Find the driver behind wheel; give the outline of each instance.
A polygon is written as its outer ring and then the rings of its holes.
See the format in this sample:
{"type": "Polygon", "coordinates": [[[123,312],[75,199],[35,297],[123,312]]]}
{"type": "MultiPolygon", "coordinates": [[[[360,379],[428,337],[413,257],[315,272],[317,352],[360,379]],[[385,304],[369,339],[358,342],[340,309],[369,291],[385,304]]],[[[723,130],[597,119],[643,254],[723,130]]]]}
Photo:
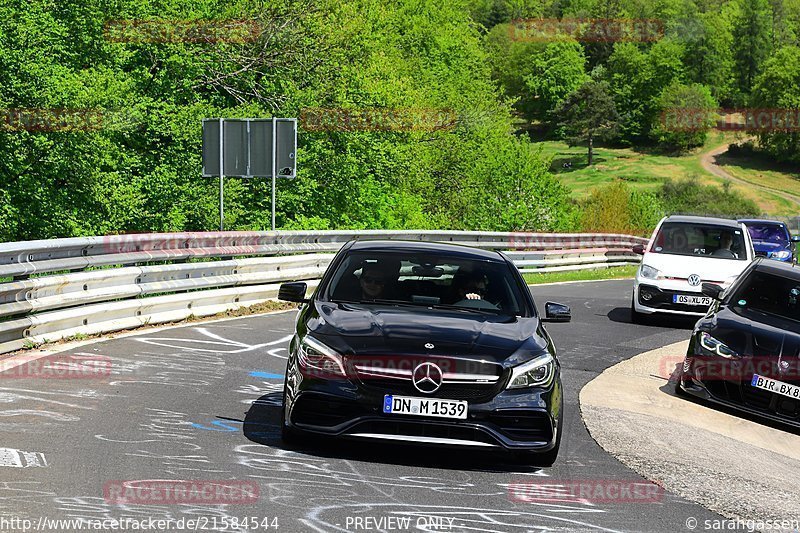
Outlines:
{"type": "Polygon", "coordinates": [[[487,291],[488,281],[486,276],[482,271],[464,272],[459,271],[453,279],[454,298],[453,299],[454,303],[465,300],[475,300],[484,299],[487,291]]]}
{"type": "Polygon", "coordinates": [[[731,250],[733,243],[733,235],[729,232],[722,232],[720,235],[720,245],[718,249],[714,251],[712,255],[717,257],[730,258],[738,258],[737,254],[731,250]]]}

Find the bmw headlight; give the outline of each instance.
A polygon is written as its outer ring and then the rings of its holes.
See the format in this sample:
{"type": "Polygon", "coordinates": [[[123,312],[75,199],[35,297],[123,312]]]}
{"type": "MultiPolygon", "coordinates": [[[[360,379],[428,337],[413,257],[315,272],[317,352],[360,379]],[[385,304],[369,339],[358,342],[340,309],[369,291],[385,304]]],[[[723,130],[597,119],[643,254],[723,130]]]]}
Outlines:
{"type": "Polygon", "coordinates": [[[787,258],[791,257],[791,252],[788,250],[781,250],[771,254],[771,258],[782,260],[789,259],[787,258]]]}
{"type": "Polygon", "coordinates": [[[298,349],[298,362],[305,375],[324,378],[335,378],[346,377],[342,356],[331,348],[310,336],[306,336],[302,340],[298,349]]]}
{"type": "Polygon", "coordinates": [[[717,355],[730,359],[739,357],[738,353],[728,347],[723,343],[712,336],[705,332],[701,332],[699,338],[702,348],[717,355]]]}
{"type": "Polygon", "coordinates": [[[532,360],[521,364],[513,368],[511,378],[506,389],[513,389],[540,386],[545,388],[552,382],[555,372],[555,362],[552,356],[548,353],[535,358],[532,360]]]}
{"type": "Polygon", "coordinates": [[[648,265],[642,264],[640,268],[640,273],[643,278],[652,279],[657,279],[660,275],[660,271],[657,269],[648,265]]]}

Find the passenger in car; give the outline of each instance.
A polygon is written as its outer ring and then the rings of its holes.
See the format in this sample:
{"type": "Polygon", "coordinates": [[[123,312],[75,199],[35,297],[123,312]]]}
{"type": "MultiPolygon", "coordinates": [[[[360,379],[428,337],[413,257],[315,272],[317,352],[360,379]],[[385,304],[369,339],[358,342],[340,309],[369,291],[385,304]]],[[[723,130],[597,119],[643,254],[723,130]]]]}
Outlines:
{"type": "Polygon", "coordinates": [[[387,282],[387,275],[375,264],[368,264],[363,267],[361,275],[359,279],[361,290],[361,300],[371,300],[383,298],[387,282]]]}
{"type": "Polygon", "coordinates": [[[398,278],[400,267],[400,261],[380,261],[379,262],[369,263],[365,262],[362,266],[362,271],[359,281],[361,289],[361,300],[387,299],[399,299],[398,278]]]}

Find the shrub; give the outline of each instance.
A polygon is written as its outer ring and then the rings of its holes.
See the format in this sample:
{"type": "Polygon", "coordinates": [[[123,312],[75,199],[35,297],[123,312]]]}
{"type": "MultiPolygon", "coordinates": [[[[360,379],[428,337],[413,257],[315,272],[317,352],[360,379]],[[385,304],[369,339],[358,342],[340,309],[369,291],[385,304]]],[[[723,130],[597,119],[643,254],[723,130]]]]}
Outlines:
{"type": "Polygon", "coordinates": [[[718,187],[711,185],[701,185],[694,179],[685,179],[687,180],[675,181],[669,180],[663,184],[660,195],[668,212],[690,214],[731,217],[750,216],[756,216],[760,215],[760,210],[754,201],[746,198],[738,192],[731,190],[729,185],[718,187]]]}
{"type": "Polygon", "coordinates": [[[618,181],[593,191],[589,198],[582,204],[581,219],[581,226],[584,231],[599,232],[645,234],[652,230],[664,213],[664,208],[658,197],[650,193],[638,191],[630,188],[625,182],[618,181]]]}

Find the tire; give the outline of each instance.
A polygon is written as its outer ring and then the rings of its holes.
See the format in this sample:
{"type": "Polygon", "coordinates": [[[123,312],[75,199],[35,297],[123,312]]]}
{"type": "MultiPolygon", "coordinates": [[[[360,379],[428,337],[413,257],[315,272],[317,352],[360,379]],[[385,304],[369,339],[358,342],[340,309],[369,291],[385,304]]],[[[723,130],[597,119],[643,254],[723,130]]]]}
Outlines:
{"type": "Polygon", "coordinates": [[[281,439],[284,444],[290,447],[296,447],[300,442],[300,436],[297,431],[289,427],[286,423],[286,395],[284,391],[283,399],[283,403],[281,411],[280,423],[281,427],[281,439]]]}

